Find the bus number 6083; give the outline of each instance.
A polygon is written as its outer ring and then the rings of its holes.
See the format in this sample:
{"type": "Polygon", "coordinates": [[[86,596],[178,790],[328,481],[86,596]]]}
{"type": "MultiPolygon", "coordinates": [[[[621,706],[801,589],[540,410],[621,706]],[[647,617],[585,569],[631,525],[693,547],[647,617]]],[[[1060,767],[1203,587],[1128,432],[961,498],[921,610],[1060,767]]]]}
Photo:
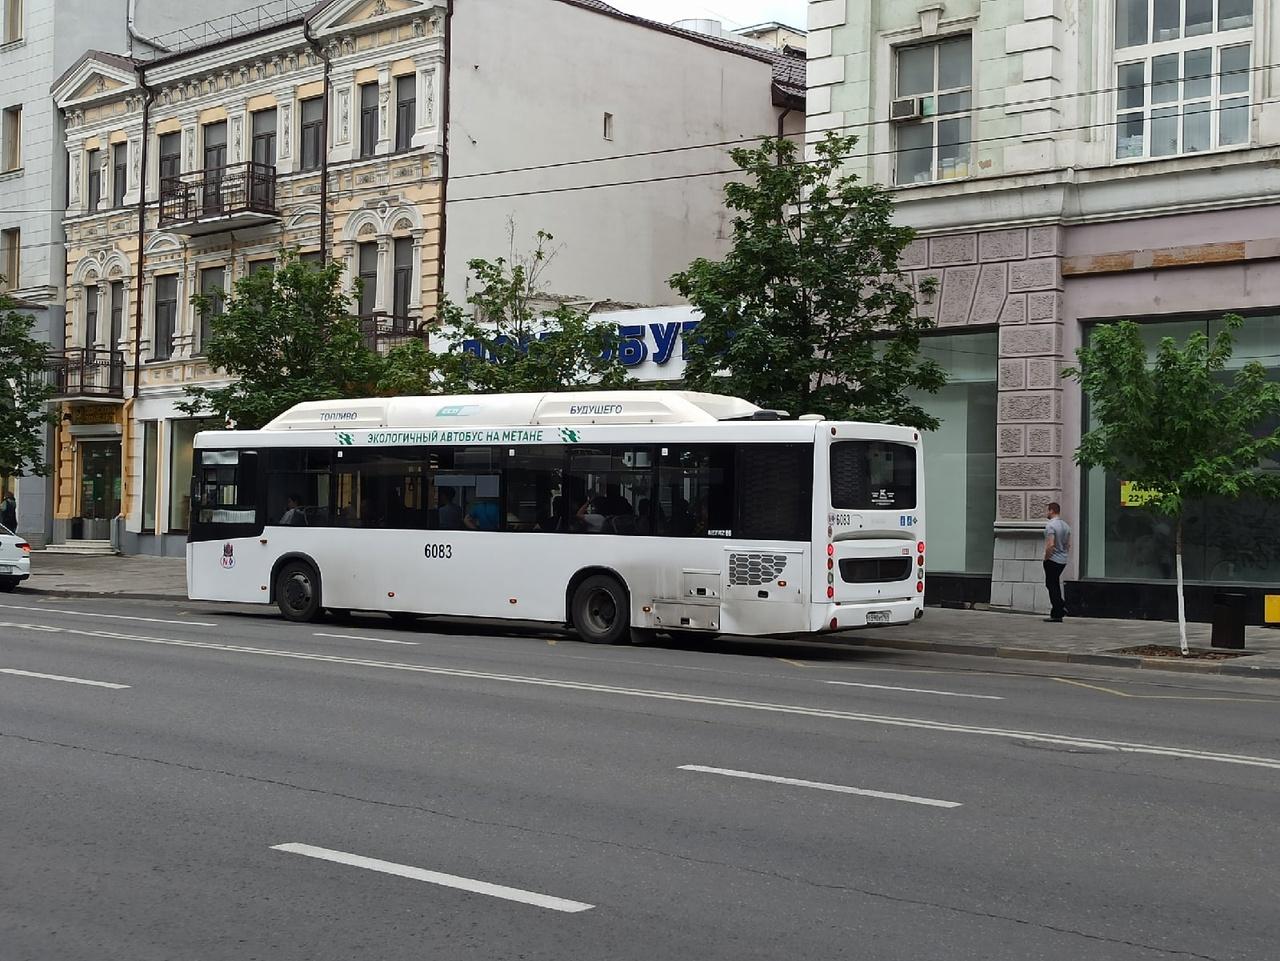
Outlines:
{"type": "Polygon", "coordinates": [[[427,544],[424,550],[425,557],[432,559],[452,559],[452,546],[447,544],[427,544]]]}

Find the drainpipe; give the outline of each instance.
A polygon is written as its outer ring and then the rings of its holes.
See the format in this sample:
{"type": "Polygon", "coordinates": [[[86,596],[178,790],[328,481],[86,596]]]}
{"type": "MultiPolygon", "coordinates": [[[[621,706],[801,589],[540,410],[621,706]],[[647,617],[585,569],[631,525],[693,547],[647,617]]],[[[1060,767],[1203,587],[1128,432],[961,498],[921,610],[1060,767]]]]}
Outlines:
{"type": "MultiPolygon", "coordinates": [[[[779,116],[777,126],[777,138],[780,142],[785,136],[785,122],[787,118],[793,111],[791,107],[787,107],[779,116]]],[[[782,163],[779,155],[779,165],[782,163]]]]}
{"type": "Polygon", "coordinates": [[[143,322],[143,292],[144,286],[147,176],[148,172],[149,121],[153,92],[145,80],[145,68],[140,63],[136,68],[140,87],[144,92],[142,127],[138,208],[137,247],[137,265],[135,299],[134,344],[134,356],[133,360],[134,378],[132,396],[136,401],[140,388],[141,338],[143,322]]]}
{"type": "Polygon", "coordinates": [[[442,114],[442,157],[440,202],[439,257],[437,285],[437,319],[445,297],[445,266],[447,261],[448,189],[450,174],[450,129],[451,107],[453,21],[455,5],[453,0],[447,0],[445,23],[445,42],[442,96],[441,100],[442,114]]]}
{"type": "Polygon", "coordinates": [[[331,97],[331,63],[328,55],[322,45],[311,33],[311,23],[308,19],[304,23],[304,37],[323,63],[322,142],[320,146],[321,174],[319,207],[320,254],[322,264],[328,264],[329,238],[327,225],[328,205],[330,101],[331,97]]]}
{"type": "Polygon", "coordinates": [[[128,0],[127,9],[127,21],[128,53],[131,58],[134,54],[134,41],[139,42],[161,53],[170,53],[170,49],[145,36],[141,35],[136,29],[136,14],[137,0],[128,0]]]}

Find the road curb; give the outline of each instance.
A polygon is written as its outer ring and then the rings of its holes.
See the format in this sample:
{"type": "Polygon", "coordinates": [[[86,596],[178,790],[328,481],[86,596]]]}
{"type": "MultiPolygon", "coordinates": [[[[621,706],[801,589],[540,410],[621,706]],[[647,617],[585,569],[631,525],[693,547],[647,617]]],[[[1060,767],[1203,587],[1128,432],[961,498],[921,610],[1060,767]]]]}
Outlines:
{"type": "Polygon", "coordinates": [[[138,600],[187,602],[186,595],[134,592],[103,592],[84,590],[64,590],[29,587],[21,587],[12,596],[19,596],[24,593],[44,596],[104,600],[138,600]]]}
{"type": "Polygon", "coordinates": [[[1280,667],[1256,666],[1228,661],[1183,661],[1174,659],[1105,653],[1082,653],[976,644],[971,645],[901,639],[846,637],[840,640],[849,646],[865,648],[953,654],[1023,660],[1183,673],[1280,679],[1280,667]]]}

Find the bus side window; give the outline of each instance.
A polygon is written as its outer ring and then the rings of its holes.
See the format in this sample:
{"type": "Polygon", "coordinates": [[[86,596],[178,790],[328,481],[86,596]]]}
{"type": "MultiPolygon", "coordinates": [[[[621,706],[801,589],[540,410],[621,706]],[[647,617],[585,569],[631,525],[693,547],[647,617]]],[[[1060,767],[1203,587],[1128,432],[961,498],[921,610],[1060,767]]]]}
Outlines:
{"type": "Polygon", "coordinates": [[[685,446],[663,446],[658,457],[657,530],[658,535],[680,537],[733,536],[734,498],[734,446],[709,444],[685,446]]]}
{"type": "Polygon", "coordinates": [[[248,536],[261,529],[261,512],[259,508],[259,459],[257,451],[225,450],[200,450],[194,458],[195,462],[192,496],[192,540],[218,539],[225,537],[248,536]]]}

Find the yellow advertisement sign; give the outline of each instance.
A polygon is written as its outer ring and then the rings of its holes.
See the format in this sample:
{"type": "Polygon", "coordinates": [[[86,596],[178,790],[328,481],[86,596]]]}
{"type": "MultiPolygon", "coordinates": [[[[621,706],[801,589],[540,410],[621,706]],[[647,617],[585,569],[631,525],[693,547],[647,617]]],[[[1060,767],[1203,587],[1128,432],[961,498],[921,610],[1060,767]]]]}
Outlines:
{"type": "Polygon", "coordinates": [[[1148,488],[1143,488],[1134,482],[1128,481],[1122,481],[1120,491],[1121,507],[1135,508],[1144,506],[1148,503],[1160,497],[1160,491],[1148,488]]]}

